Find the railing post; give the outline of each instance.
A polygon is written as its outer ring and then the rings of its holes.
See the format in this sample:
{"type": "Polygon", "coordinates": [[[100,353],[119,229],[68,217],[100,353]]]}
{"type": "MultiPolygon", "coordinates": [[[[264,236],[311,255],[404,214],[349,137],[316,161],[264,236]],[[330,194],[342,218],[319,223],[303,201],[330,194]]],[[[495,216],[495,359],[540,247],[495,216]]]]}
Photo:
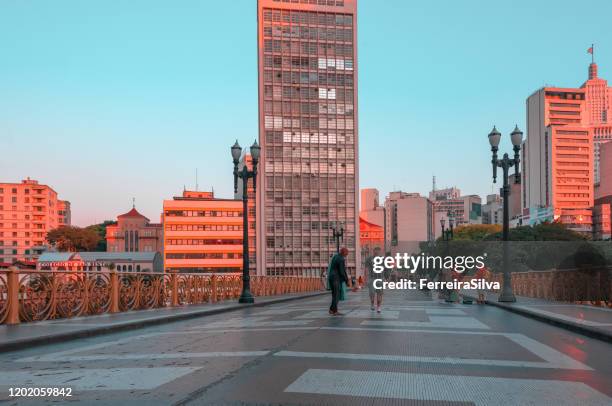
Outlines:
{"type": "Polygon", "coordinates": [[[213,303],[217,302],[217,277],[216,275],[212,275],[211,278],[211,302],[213,303]]]}
{"type": "Polygon", "coordinates": [[[109,313],[115,313],[119,312],[119,284],[118,275],[117,271],[113,269],[110,272],[111,294],[110,307],[109,313]]]}
{"type": "Polygon", "coordinates": [[[8,301],[8,312],[6,322],[6,324],[20,324],[19,313],[19,270],[15,267],[9,267],[7,275],[8,301]]]}
{"type": "Polygon", "coordinates": [[[174,307],[179,306],[178,289],[178,284],[177,271],[175,270],[170,270],[171,276],[171,292],[172,290],[171,299],[171,305],[174,307]]]}

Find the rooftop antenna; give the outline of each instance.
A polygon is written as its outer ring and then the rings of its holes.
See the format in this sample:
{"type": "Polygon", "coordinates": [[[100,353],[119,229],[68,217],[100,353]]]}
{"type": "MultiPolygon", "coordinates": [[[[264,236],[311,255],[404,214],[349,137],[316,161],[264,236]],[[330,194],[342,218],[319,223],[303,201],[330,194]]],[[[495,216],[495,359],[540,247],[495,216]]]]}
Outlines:
{"type": "Polygon", "coordinates": [[[197,191],[199,190],[198,183],[198,170],[196,167],[195,172],[195,190],[197,191]]]}
{"type": "Polygon", "coordinates": [[[433,182],[432,189],[434,193],[436,190],[436,177],[437,176],[433,175],[433,182]]]}
{"type": "Polygon", "coordinates": [[[135,197],[133,197],[132,200],[133,204],[133,208],[135,208],[135,197]]]}

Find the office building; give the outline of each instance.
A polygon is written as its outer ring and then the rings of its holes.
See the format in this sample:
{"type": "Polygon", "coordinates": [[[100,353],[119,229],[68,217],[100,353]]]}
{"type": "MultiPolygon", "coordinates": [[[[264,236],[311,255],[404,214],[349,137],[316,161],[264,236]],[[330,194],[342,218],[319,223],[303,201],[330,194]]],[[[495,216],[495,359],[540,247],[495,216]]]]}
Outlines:
{"type": "Polygon", "coordinates": [[[496,194],[491,194],[487,196],[486,204],[482,206],[482,224],[503,224],[503,200],[500,195],[496,194]]]}
{"type": "Polygon", "coordinates": [[[397,191],[389,194],[385,200],[386,219],[385,236],[389,250],[393,253],[417,253],[418,251],[420,242],[427,241],[432,241],[434,238],[434,207],[432,203],[428,198],[421,196],[417,193],[408,193],[397,191]]]}
{"type": "Polygon", "coordinates": [[[305,1],[258,0],[259,141],[262,148],[257,193],[257,269],[270,275],[318,275],[327,268],[328,260],[336,249],[331,227],[338,222],[344,227],[343,245],[350,251],[347,261],[348,273],[355,275],[360,259],[358,231],[358,198],[357,67],[357,0],[305,1]]]}
{"type": "Polygon", "coordinates": [[[163,205],[162,223],[164,231],[163,236],[164,269],[182,272],[196,272],[225,273],[238,272],[242,271],[243,229],[243,217],[242,201],[231,199],[222,199],[214,198],[213,192],[189,191],[184,191],[181,197],[175,197],[171,200],[164,200],[163,205]]]}
{"type": "Polygon", "coordinates": [[[28,178],[18,183],[0,183],[0,262],[11,263],[18,261],[33,261],[44,251],[48,248],[46,237],[48,232],[63,225],[70,225],[70,204],[66,201],[59,200],[56,191],[48,185],[39,184],[38,181],[28,178]]]}
{"type": "Polygon", "coordinates": [[[552,208],[554,220],[560,221],[569,228],[579,232],[592,233],[592,210],[594,198],[594,168],[593,142],[589,127],[583,125],[587,113],[585,101],[585,89],[580,89],[547,87],[538,90],[527,99],[527,136],[523,146],[523,211],[535,208],[552,208]]]}

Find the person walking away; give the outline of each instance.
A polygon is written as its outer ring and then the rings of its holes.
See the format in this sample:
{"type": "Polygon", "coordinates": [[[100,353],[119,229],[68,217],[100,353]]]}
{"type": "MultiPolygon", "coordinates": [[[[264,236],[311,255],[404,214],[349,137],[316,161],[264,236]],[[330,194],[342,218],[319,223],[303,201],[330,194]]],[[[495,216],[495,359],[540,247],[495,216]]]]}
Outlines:
{"type": "Polygon", "coordinates": [[[340,299],[341,286],[342,282],[346,283],[349,287],[349,279],[346,272],[346,258],[349,252],[347,247],[341,248],[339,253],[335,254],[331,259],[329,267],[329,275],[328,275],[332,298],[329,310],[329,314],[334,315],[341,315],[338,311],[338,302],[340,299]]]}
{"type": "MultiPolygon", "coordinates": [[[[478,268],[475,274],[474,279],[480,279],[484,281],[489,280],[487,279],[491,276],[489,270],[485,267],[481,267],[483,268],[478,268]]],[[[483,289],[477,289],[477,304],[484,304],[485,302],[485,290],[483,289]]]]}
{"type": "Polygon", "coordinates": [[[382,283],[380,283],[380,287],[376,288],[374,285],[374,280],[380,279],[385,280],[385,276],[386,270],[381,273],[374,272],[374,258],[380,256],[381,252],[380,247],[375,247],[373,251],[373,255],[366,259],[367,282],[372,312],[376,309],[378,313],[380,313],[383,299],[383,294],[382,283]]]}

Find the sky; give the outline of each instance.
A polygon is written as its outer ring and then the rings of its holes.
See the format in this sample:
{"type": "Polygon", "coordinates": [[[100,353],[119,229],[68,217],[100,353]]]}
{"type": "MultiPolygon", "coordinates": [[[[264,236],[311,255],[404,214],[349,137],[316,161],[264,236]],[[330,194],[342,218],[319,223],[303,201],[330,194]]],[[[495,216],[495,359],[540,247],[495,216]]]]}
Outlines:
{"type": "MultiPolygon", "coordinates": [[[[159,220],[163,200],[195,187],[195,172],[198,168],[200,190],[214,190],[217,197],[232,197],[233,180],[229,148],[237,138],[245,148],[258,136],[256,10],[256,0],[209,1],[101,0],[0,0],[0,182],[17,182],[29,176],[53,187],[62,199],[71,200],[73,224],[82,226],[113,218],[129,210],[135,197],[138,210],[154,221],[159,220]]],[[[525,129],[525,98],[542,86],[578,87],[586,80],[590,55],[585,51],[594,42],[600,77],[612,79],[612,1],[454,1],[359,0],[358,13],[359,115],[360,187],[377,187],[383,195],[393,190],[428,194],[435,174],[438,187],[458,186],[464,194],[489,194],[493,189],[487,136],[494,123],[503,135],[502,152],[510,150],[509,134],[516,124],[525,129]]]]}

